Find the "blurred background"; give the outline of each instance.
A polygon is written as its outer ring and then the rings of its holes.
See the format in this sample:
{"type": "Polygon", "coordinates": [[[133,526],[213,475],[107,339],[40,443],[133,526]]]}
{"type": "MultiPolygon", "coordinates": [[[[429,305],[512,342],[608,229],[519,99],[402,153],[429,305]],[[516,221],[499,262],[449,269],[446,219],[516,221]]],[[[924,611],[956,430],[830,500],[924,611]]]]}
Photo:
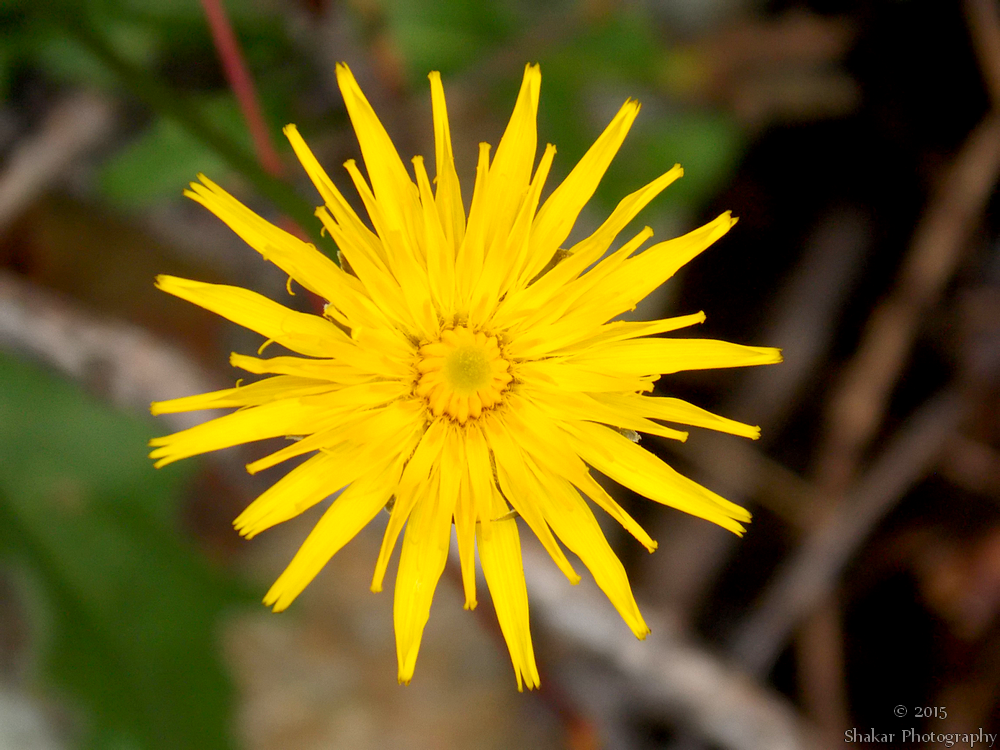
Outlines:
{"type": "Polygon", "coordinates": [[[0,15],[0,750],[591,748],[821,748],[894,732],[886,746],[942,746],[941,733],[1000,732],[1000,264],[996,184],[1000,169],[1000,6],[995,1],[501,0],[203,0],[2,0],[0,15]],[[242,464],[272,449],[257,444],[153,470],[145,442],[205,416],[148,417],[148,402],[233,385],[228,352],[253,353],[260,338],[153,289],[157,272],[247,286],[309,311],[311,300],[284,292],[285,278],[180,191],[202,171],[273,221],[298,228],[331,253],[310,213],[318,198],[279,132],[294,121],[342,188],[344,160],[360,156],[334,79],[335,62],[348,61],[404,157],[433,154],[427,72],[443,72],[460,179],[471,189],[477,141],[498,143],[527,61],[542,64],[539,140],[559,147],[549,189],[569,170],[628,96],[642,101],[643,112],[575,232],[585,237],[623,197],[680,161],[686,174],[638,218],[665,239],[731,208],[740,224],[635,311],[640,318],[706,310],[705,336],[785,348],[780,367],[677,375],[660,380],[657,389],[764,428],[760,442],[694,432],[686,445],[642,440],[676,467],[755,513],[745,539],[616,489],[616,493],[661,545],[652,557],[610,524],[606,530],[628,569],[653,635],[639,644],[589,580],[572,588],[531,544],[525,552],[542,689],[519,695],[487,596],[468,614],[451,569],[439,587],[412,686],[397,686],[390,596],[367,591],[384,518],[339,553],[288,613],[272,615],[258,601],[307,534],[320,509],[248,543],[237,538],[230,520],[285,469],[247,477],[242,464]]]}

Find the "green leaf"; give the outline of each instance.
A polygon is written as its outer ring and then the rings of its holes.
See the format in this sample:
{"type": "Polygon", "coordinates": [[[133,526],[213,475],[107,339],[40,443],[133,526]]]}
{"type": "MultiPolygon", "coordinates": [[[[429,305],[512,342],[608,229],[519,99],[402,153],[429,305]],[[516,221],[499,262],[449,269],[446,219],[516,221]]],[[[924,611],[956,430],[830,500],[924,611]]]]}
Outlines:
{"type": "MultiPolygon", "coordinates": [[[[104,196],[119,208],[134,209],[145,207],[165,198],[175,198],[200,172],[209,175],[213,180],[222,181],[232,170],[225,159],[175,120],[161,117],[141,135],[106,161],[99,172],[98,184],[104,196]]],[[[200,108],[202,115],[230,140],[248,151],[251,147],[249,135],[235,100],[229,94],[221,94],[207,101],[200,108]]]]}
{"type": "MultiPolygon", "coordinates": [[[[33,24],[34,39],[26,48],[30,50],[33,61],[55,79],[71,83],[96,86],[103,89],[115,89],[119,83],[117,77],[106,65],[75,39],[65,34],[61,28],[45,21],[33,24]]],[[[156,58],[160,43],[156,30],[145,25],[116,19],[102,24],[110,42],[121,56],[135,65],[148,65],[156,58]]]]}
{"type": "Polygon", "coordinates": [[[244,599],[235,585],[224,581],[180,536],[174,527],[175,500],[188,472],[184,469],[155,471],[146,457],[146,442],[155,433],[150,425],[100,405],[71,385],[31,366],[0,355],[0,508],[0,553],[27,571],[23,579],[39,586],[30,598],[43,601],[34,630],[48,635],[41,642],[42,677],[89,711],[86,747],[219,750],[232,747],[228,732],[233,690],[218,657],[217,622],[221,610],[244,599]]]}
{"type": "Polygon", "coordinates": [[[509,3],[488,0],[480,2],[468,2],[464,0],[396,0],[380,5],[394,39],[398,43],[412,81],[426,85],[426,76],[430,70],[438,70],[445,74],[482,59],[504,43],[516,29],[516,18],[509,3]]]}

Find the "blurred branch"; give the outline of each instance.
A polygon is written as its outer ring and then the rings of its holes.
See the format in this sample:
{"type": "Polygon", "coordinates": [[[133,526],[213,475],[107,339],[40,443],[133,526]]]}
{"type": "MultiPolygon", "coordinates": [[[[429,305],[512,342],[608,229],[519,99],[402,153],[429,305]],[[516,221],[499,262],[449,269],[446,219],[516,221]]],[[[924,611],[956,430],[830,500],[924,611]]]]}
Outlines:
{"type": "Polygon", "coordinates": [[[0,176],[0,232],[7,228],[51,183],[64,175],[66,170],[75,160],[109,136],[114,122],[112,106],[106,99],[87,92],[79,92],[61,99],[50,110],[38,130],[17,143],[6,160],[0,176]]]}
{"type": "Polygon", "coordinates": [[[237,39],[222,3],[218,0],[202,0],[204,11],[228,82],[237,100],[252,138],[258,162],[270,174],[276,177],[284,176],[284,165],[273,145],[252,78],[248,70],[237,39]]]}
{"type": "Polygon", "coordinates": [[[44,707],[36,697],[27,692],[5,687],[0,689],[0,748],[27,750],[63,750],[67,745],[61,741],[50,717],[45,715],[44,707]]]}
{"type": "MultiPolygon", "coordinates": [[[[816,517],[827,516],[777,574],[755,608],[738,629],[732,643],[733,655],[755,673],[767,673],[794,627],[811,611],[816,611],[801,632],[802,643],[835,637],[837,612],[830,596],[842,570],[876,525],[945,448],[954,433],[964,409],[957,393],[942,395],[919,411],[895,437],[851,495],[845,495],[864,452],[882,424],[891,394],[903,372],[923,318],[954,273],[966,243],[1000,175],[1000,110],[995,109],[974,129],[940,181],[916,229],[894,289],[869,318],[861,343],[828,404],[826,437],[818,452],[816,517]]],[[[992,0],[970,0],[966,7],[981,66],[996,103],[1000,100],[1000,19],[992,0]]],[[[825,682],[823,701],[835,701],[846,689],[836,667],[818,658],[805,658],[799,662],[800,680],[807,687],[825,682]]],[[[839,732],[846,724],[846,711],[813,711],[828,732],[839,732]]]]}
{"type": "Polygon", "coordinates": [[[988,445],[956,433],[949,441],[942,458],[941,469],[942,473],[948,480],[970,492],[990,496],[1000,502],[1000,454],[988,445]]]}
{"type": "Polygon", "coordinates": [[[822,490],[834,494],[848,483],[857,461],[882,420],[889,393],[897,381],[917,331],[922,313],[934,302],[953,273],[964,244],[983,210],[1000,173],[1000,16],[994,0],[966,0],[967,17],[982,72],[994,102],[993,110],[970,134],[941,181],[914,234],[911,247],[892,295],[876,309],[869,322],[856,356],[844,376],[839,392],[830,402],[828,439],[821,455],[818,477],[822,490]]]}
{"type": "MultiPolygon", "coordinates": [[[[204,392],[214,389],[215,382],[179,350],[152,336],[140,328],[123,322],[99,319],[58,296],[6,271],[0,271],[0,347],[26,353],[91,388],[117,406],[147,414],[150,402],[204,392]]],[[[163,415],[174,429],[183,429],[203,421],[205,415],[193,414],[163,415]]]]}
{"type": "Polygon", "coordinates": [[[1000,172],[1000,114],[994,113],[987,116],[971,134],[945,175],[916,230],[896,286],[888,298],[878,306],[870,318],[856,354],[844,373],[840,386],[829,404],[827,438],[820,454],[817,479],[822,495],[834,498],[849,483],[859,459],[882,421],[890,394],[898,380],[917,334],[924,313],[938,297],[955,270],[965,242],[982,213],[1000,172]]]}
{"type": "Polygon", "coordinates": [[[843,619],[840,598],[832,594],[827,596],[802,628],[795,642],[795,654],[798,673],[798,690],[806,715],[812,718],[829,739],[829,745],[843,738],[842,732],[851,725],[846,677],[843,619]]]}
{"type": "Polygon", "coordinates": [[[630,637],[615,613],[581,586],[571,587],[537,546],[527,542],[522,550],[533,613],[560,638],[608,662],[627,677],[632,685],[667,714],[715,745],[734,750],[783,750],[819,748],[820,743],[783,697],[762,687],[750,678],[726,666],[723,661],[664,627],[658,627],[642,642],[630,637]]]}
{"type": "Polygon", "coordinates": [[[867,473],[783,565],[754,609],[732,639],[731,651],[736,659],[754,674],[767,674],[793,629],[805,615],[833,589],[844,567],[897,501],[924,476],[954,433],[967,407],[959,393],[948,389],[920,408],[901,428],[867,473]]]}
{"type": "Polygon", "coordinates": [[[966,0],[964,4],[967,21],[975,50],[978,58],[982,75],[994,109],[1000,108],[1000,10],[995,0],[966,0]]]}
{"type": "Polygon", "coordinates": [[[768,444],[812,388],[815,375],[828,355],[837,332],[837,322],[863,271],[873,240],[872,222],[866,210],[856,205],[833,206],[821,216],[808,236],[800,258],[778,291],[759,340],[783,349],[784,360],[781,367],[751,369],[746,372],[737,391],[723,412],[762,426],[762,443],[768,444]]]}

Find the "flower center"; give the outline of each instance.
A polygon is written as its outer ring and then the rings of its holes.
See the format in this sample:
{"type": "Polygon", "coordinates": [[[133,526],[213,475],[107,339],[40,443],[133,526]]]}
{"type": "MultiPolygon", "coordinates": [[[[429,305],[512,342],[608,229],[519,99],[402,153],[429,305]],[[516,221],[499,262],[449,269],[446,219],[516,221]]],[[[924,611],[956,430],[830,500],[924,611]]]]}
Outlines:
{"type": "Polygon", "coordinates": [[[426,399],[435,416],[446,414],[464,424],[469,417],[478,418],[484,410],[492,407],[500,401],[503,392],[512,379],[508,364],[502,357],[496,338],[480,332],[476,333],[465,327],[458,327],[442,332],[439,341],[422,346],[419,351],[421,358],[417,366],[421,374],[416,387],[416,394],[426,399]]]}

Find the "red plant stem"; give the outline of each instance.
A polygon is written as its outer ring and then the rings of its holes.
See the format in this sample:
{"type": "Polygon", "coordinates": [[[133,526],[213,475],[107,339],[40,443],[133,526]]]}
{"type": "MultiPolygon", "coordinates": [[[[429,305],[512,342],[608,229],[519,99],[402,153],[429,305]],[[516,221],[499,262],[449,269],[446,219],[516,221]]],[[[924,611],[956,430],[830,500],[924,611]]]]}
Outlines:
{"type": "Polygon", "coordinates": [[[266,171],[275,176],[283,176],[284,166],[270,138],[253,82],[245,63],[237,40],[221,0],[201,0],[218,53],[228,82],[235,95],[251,135],[257,160],[266,171]]]}

